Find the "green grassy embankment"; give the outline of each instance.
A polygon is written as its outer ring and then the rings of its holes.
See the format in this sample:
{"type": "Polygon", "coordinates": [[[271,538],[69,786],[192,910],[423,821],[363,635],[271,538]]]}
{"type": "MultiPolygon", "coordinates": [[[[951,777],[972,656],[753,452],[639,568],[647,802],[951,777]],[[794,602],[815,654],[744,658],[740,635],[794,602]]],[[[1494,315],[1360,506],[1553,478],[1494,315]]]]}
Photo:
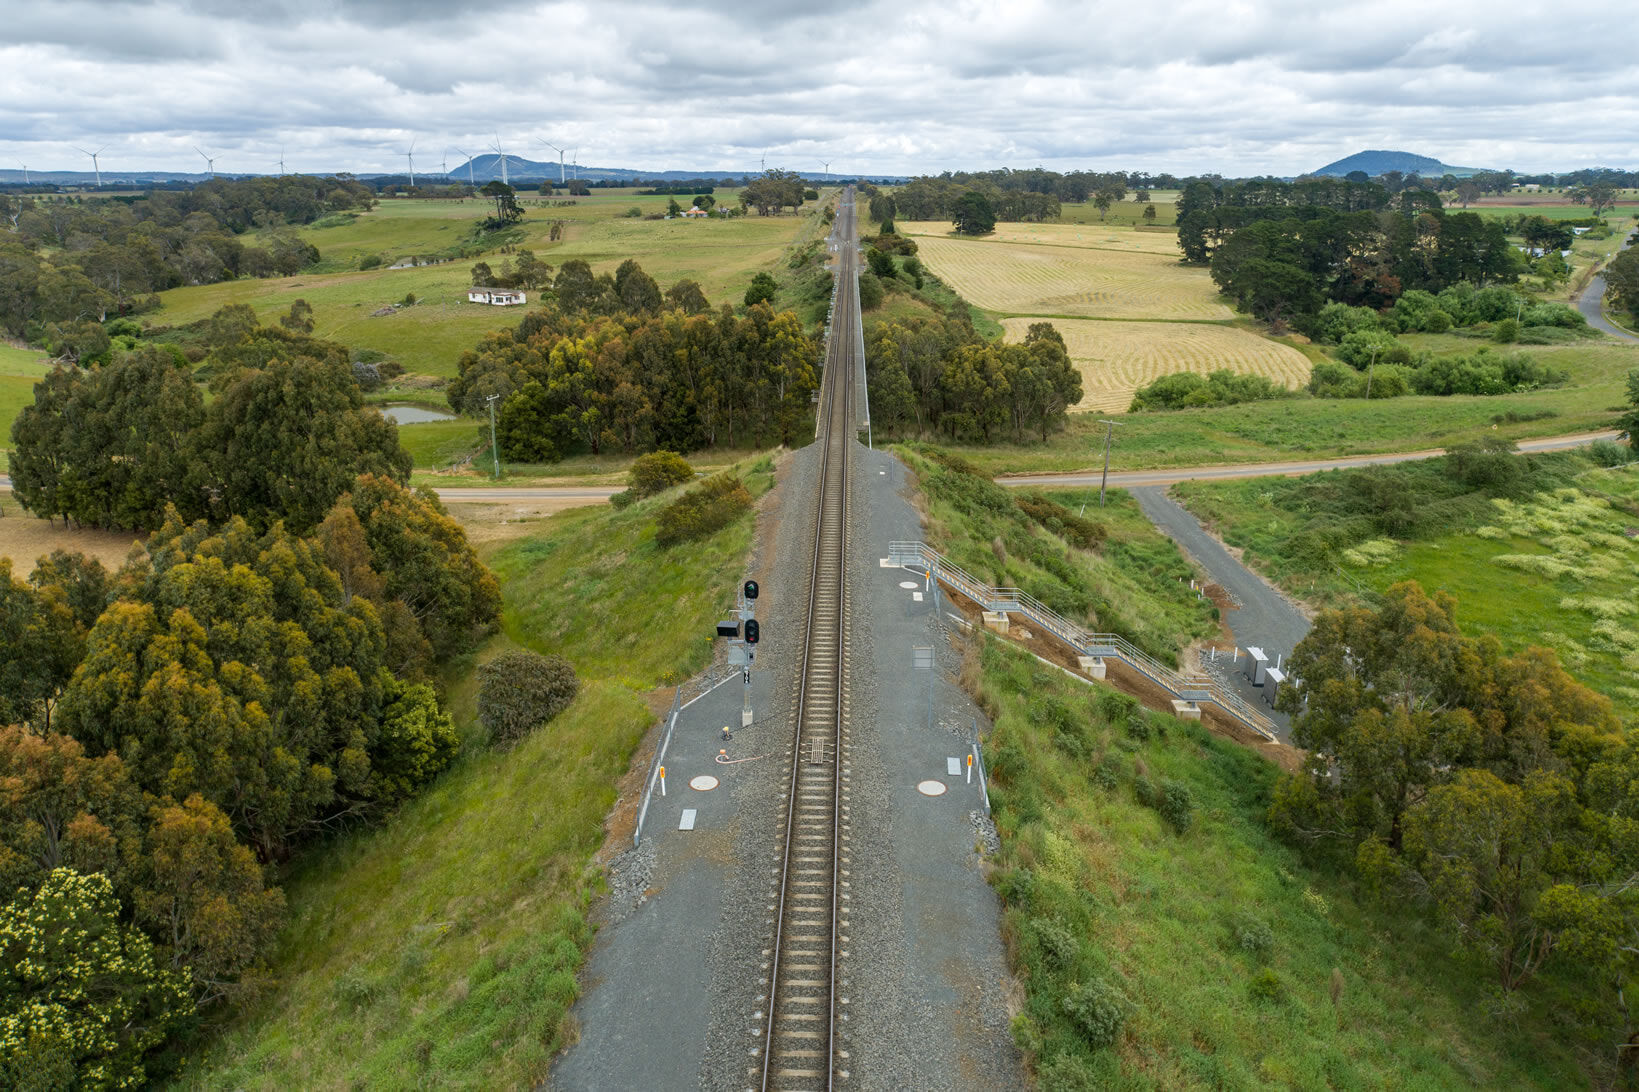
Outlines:
{"type": "Polygon", "coordinates": [[[1183,483],[1175,488],[1181,500],[1228,542],[1245,550],[1247,560],[1292,594],[1323,606],[1372,602],[1390,585],[1407,579],[1454,594],[1465,631],[1495,634],[1511,652],[1532,644],[1553,648],[1574,676],[1613,699],[1620,714],[1639,716],[1639,605],[1632,594],[1639,565],[1639,540],[1627,534],[1639,527],[1639,465],[1604,470],[1577,453],[1526,456],[1529,475],[1503,498],[1464,486],[1446,460],[1366,470],[1337,471],[1295,479],[1183,483]]]}
{"type": "MultiPolygon", "coordinates": [[[[754,533],[749,515],[707,539],[660,551],[653,542],[654,517],[675,491],[618,511],[606,505],[551,517],[525,538],[489,551],[505,595],[505,631],[476,656],[484,660],[515,643],[568,657],[583,680],[583,691],[563,715],[511,748],[488,747],[476,722],[472,661],[447,672],[448,702],[468,743],[462,758],[427,791],[373,828],[350,831],[308,851],[283,881],[291,910],[266,997],[226,1025],[182,1083],[189,1087],[251,1089],[382,1087],[522,1088],[536,1086],[569,1034],[563,1020],[577,993],[575,976],[593,934],[585,912],[599,882],[587,868],[633,751],[653,720],[643,692],[692,673],[706,662],[711,625],[742,573],[754,533]]],[[[766,456],[743,467],[752,493],[766,492],[773,474],[766,456]]]]}
{"type": "Polygon", "coordinates": [[[1118,632],[1156,658],[1174,665],[1183,646],[1216,630],[1215,608],[1191,594],[1188,582],[1193,573],[1175,546],[1156,531],[1125,492],[1112,491],[1105,509],[1098,509],[1096,491],[1062,491],[1051,498],[1064,507],[1026,510],[1033,496],[999,487],[937,449],[917,445],[894,449],[915,473],[929,514],[929,543],[974,576],[994,586],[1018,586],[1065,617],[1092,630],[1118,632]],[[1091,500],[1083,516],[1075,510],[1091,500]]]}
{"type": "Polygon", "coordinates": [[[1262,822],[1278,770],[1258,757],[1193,725],[1144,711],[1115,691],[1081,684],[988,635],[971,653],[963,676],[994,719],[988,752],[995,817],[1003,844],[991,880],[1004,902],[1004,935],[1026,998],[1014,1034],[1036,1068],[1042,1089],[1345,1088],[1562,1088],[1587,1083],[1573,1055],[1555,1035],[1562,1023],[1539,989],[1525,998],[1528,1009],[1510,1020],[1490,1013],[1485,972],[1451,955],[1453,944],[1418,915],[1365,900],[1349,883],[1309,867],[1291,848],[1273,839],[1262,822]],[[1100,999],[1112,999],[1125,1022],[1106,1020],[1100,999]],[[1331,993],[1334,967],[1342,974],[1335,1008],[1331,993]]]}

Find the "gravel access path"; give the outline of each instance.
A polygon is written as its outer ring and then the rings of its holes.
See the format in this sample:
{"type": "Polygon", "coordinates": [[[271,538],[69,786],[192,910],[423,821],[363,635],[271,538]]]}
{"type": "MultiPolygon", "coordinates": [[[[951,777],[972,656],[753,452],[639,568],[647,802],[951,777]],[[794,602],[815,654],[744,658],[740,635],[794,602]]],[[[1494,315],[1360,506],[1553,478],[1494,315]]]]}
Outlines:
{"type": "MultiPolygon", "coordinates": [[[[1274,665],[1277,656],[1288,657],[1310,628],[1309,622],[1287,597],[1235,558],[1215,537],[1207,533],[1195,517],[1167,495],[1163,486],[1147,486],[1129,490],[1148,518],[1206,571],[1211,580],[1224,588],[1238,606],[1224,615],[1239,648],[1260,647],[1274,665]]],[[[1229,663],[1204,661],[1201,667],[1235,686],[1237,693],[1271,717],[1283,742],[1289,742],[1289,717],[1268,707],[1263,688],[1254,686],[1229,663]]]]}

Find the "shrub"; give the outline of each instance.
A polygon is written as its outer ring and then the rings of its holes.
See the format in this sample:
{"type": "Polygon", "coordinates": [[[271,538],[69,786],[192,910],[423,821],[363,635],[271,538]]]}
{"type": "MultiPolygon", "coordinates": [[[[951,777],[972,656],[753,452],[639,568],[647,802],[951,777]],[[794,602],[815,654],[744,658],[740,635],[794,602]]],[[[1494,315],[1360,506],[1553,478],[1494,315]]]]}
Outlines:
{"type": "Polygon", "coordinates": [[[1604,467],[1614,467],[1624,465],[1633,459],[1633,451],[1624,445],[1608,439],[1600,439],[1588,447],[1588,455],[1597,464],[1604,467]]]}
{"type": "Polygon", "coordinates": [[[634,461],[628,473],[629,492],[637,499],[652,495],[679,484],[692,480],[695,474],[694,469],[682,456],[675,452],[661,450],[642,455],[634,461]]]}
{"type": "Polygon", "coordinates": [[[708,536],[727,526],[753,506],[752,498],[739,478],[729,472],[715,476],[673,501],[661,512],[657,522],[656,543],[663,547],[708,536]]]}
{"type": "Polygon", "coordinates": [[[440,708],[434,688],[427,684],[408,684],[394,679],[383,689],[388,703],[383,715],[380,734],[371,755],[371,769],[376,778],[378,799],[389,802],[407,798],[447,766],[459,749],[460,741],[451,716],[440,708]]]}
{"type": "Polygon", "coordinates": [[[1095,1092],[1105,1086],[1087,1059],[1066,1050],[1056,1054],[1039,1069],[1037,1086],[1045,1092],[1095,1092]]]}
{"type": "Polygon", "coordinates": [[[1267,959],[1274,949],[1275,936],[1271,927],[1262,919],[1248,913],[1243,912],[1237,916],[1232,925],[1232,931],[1238,947],[1259,959],[1267,959]]]}
{"type": "Polygon", "coordinates": [[[762,302],[771,301],[775,296],[778,286],[772,275],[765,272],[759,272],[753,277],[744,297],[745,306],[750,307],[762,302]]]}
{"type": "Polygon", "coordinates": [[[858,279],[858,284],[861,309],[865,311],[874,310],[880,306],[884,297],[884,290],[882,282],[877,276],[871,273],[862,273],[858,279]]]}
{"type": "Polygon", "coordinates": [[[1139,804],[1148,807],[1156,806],[1158,799],[1157,792],[1154,784],[1147,776],[1137,775],[1134,780],[1133,786],[1135,798],[1139,804]]]}
{"type": "Polygon", "coordinates": [[[1109,790],[1116,788],[1119,783],[1119,775],[1116,756],[1106,756],[1095,768],[1092,775],[1092,779],[1095,785],[1102,789],[1109,790]]]}
{"type": "Polygon", "coordinates": [[[1053,966],[1061,968],[1073,967],[1080,954],[1080,944],[1070,931],[1055,921],[1043,918],[1032,920],[1031,927],[1043,955],[1053,966]]]}
{"type": "Polygon", "coordinates": [[[1084,983],[1071,984],[1061,1002],[1061,1007],[1092,1047],[1099,1048],[1110,1046],[1117,1040],[1130,1008],[1129,1002],[1116,988],[1095,976],[1084,983]]]}
{"type": "Polygon", "coordinates": [[[1273,969],[1266,967],[1261,969],[1252,976],[1249,985],[1250,995],[1257,1000],[1277,1003],[1285,999],[1285,983],[1273,969]]]}
{"type": "Polygon", "coordinates": [[[545,656],[525,650],[513,650],[502,654],[479,668],[478,717],[495,739],[510,740],[520,738],[541,724],[551,720],[572,702],[578,689],[578,680],[570,664],[560,656],[545,656]]]}
{"type": "Polygon", "coordinates": [[[1518,341],[1520,332],[1520,322],[1511,317],[1503,319],[1496,324],[1493,334],[1493,340],[1499,343],[1508,344],[1518,341]]]}
{"type": "Polygon", "coordinates": [[[383,263],[382,255],[376,254],[371,255],[367,255],[360,259],[359,266],[359,270],[368,270],[380,267],[383,263]]]}
{"type": "Polygon", "coordinates": [[[1193,795],[1186,784],[1175,780],[1165,779],[1161,784],[1159,797],[1156,806],[1162,817],[1180,833],[1185,831],[1192,825],[1194,809],[1193,795]]]}
{"type": "Polygon", "coordinates": [[[1147,741],[1151,733],[1151,727],[1147,718],[1140,716],[1130,716],[1127,721],[1126,728],[1127,733],[1132,739],[1140,741],[1147,741]]]}

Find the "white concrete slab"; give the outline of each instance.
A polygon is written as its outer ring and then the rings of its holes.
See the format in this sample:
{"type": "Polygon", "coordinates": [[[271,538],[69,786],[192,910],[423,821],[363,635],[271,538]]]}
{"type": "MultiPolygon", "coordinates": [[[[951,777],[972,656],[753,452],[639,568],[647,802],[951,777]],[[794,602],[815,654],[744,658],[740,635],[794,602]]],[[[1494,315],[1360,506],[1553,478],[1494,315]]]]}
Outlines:
{"type": "Polygon", "coordinates": [[[688,808],[682,811],[678,830],[688,831],[695,829],[695,825],[697,809],[688,808]]]}

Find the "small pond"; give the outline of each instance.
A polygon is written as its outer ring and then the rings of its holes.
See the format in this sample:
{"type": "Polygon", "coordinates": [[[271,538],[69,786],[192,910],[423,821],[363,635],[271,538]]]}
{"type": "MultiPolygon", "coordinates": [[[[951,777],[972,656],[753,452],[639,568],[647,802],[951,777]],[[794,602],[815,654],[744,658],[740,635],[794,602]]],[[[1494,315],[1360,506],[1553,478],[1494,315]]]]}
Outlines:
{"type": "Polygon", "coordinates": [[[400,425],[424,423],[454,419],[457,416],[453,412],[418,403],[388,403],[378,406],[384,415],[400,425]]]}

